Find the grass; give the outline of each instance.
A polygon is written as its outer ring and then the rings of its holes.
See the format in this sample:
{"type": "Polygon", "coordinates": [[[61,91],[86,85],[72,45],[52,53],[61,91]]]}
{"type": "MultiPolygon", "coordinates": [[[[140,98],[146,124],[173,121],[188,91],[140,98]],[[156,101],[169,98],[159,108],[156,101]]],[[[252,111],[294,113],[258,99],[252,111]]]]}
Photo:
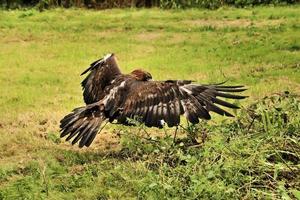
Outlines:
{"type": "Polygon", "coordinates": [[[300,168],[299,98],[292,95],[272,95],[286,91],[300,95],[300,43],[300,6],[290,7],[258,7],[247,9],[222,8],[214,11],[202,10],[182,10],[164,11],[156,9],[95,11],[75,9],[58,9],[42,12],[33,10],[21,11],[0,11],[0,135],[0,199],[197,199],[201,198],[208,199],[300,199],[300,168]],[[238,117],[230,121],[215,116],[213,121],[190,128],[189,133],[196,134],[203,143],[199,146],[188,146],[187,131],[180,129],[179,137],[183,140],[174,146],[172,139],[173,129],[145,129],[152,134],[152,140],[147,140],[142,126],[131,128],[111,125],[100,135],[90,149],[79,149],[59,139],[58,128],[60,119],[73,108],[83,105],[79,82],[83,79],[79,75],[90,63],[108,52],[114,52],[118,56],[123,72],[129,72],[138,66],[148,70],[156,80],[171,79],[191,79],[203,83],[220,82],[228,79],[230,84],[244,84],[250,89],[245,93],[251,97],[241,103],[245,109],[236,113],[238,117]]]}

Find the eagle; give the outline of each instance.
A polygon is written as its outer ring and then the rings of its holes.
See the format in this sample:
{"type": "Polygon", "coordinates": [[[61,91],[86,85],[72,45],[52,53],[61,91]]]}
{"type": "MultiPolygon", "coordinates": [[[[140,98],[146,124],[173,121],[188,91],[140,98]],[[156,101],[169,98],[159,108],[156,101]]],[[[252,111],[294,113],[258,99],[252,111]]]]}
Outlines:
{"type": "Polygon", "coordinates": [[[239,109],[237,105],[228,102],[222,99],[244,99],[246,96],[237,95],[236,92],[241,92],[246,90],[243,85],[228,86],[223,83],[215,84],[198,84],[190,80],[176,80],[154,81],[151,74],[141,69],[137,69],[128,74],[123,74],[120,70],[115,54],[109,54],[104,57],[92,63],[81,75],[89,73],[81,83],[83,91],[83,98],[86,105],[75,109],[60,121],[60,136],[63,137],[67,136],[66,141],[72,140],[72,145],[79,143],[79,147],[89,147],[100,130],[101,125],[104,121],[111,122],[115,121],[121,124],[130,125],[130,119],[138,120],[143,123],[148,127],[155,127],[162,128],[165,124],[171,127],[180,126],[180,116],[184,115],[188,121],[193,124],[199,123],[199,119],[203,119],[207,120],[211,119],[210,111],[223,116],[234,117],[231,113],[225,110],[221,106],[233,109],[239,109]]]}

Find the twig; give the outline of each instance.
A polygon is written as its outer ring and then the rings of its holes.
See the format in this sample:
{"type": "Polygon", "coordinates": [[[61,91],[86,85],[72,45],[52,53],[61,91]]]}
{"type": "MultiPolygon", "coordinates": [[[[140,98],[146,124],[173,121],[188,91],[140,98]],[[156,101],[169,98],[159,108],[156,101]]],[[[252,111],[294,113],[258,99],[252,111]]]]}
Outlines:
{"type": "Polygon", "coordinates": [[[188,146],[188,148],[193,148],[200,147],[204,144],[195,144],[197,145],[188,146]]]}
{"type": "Polygon", "coordinates": [[[283,162],[290,170],[295,176],[296,174],[294,171],[288,164],[281,156],[278,152],[274,147],[272,147],[275,152],[283,162]]]}
{"type": "Polygon", "coordinates": [[[247,129],[247,131],[248,133],[253,124],[256,118],[256,117],[255,115],[252,119],[251,123],[250,124],[247,129]]]}

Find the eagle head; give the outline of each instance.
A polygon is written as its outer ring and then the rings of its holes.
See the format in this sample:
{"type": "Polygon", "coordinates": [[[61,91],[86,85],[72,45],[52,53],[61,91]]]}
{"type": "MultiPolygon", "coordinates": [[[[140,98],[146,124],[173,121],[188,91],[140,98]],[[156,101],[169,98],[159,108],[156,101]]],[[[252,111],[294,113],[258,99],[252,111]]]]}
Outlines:
{"type": "Polygon", "coordinates": [[[144,71],[140,69],[135,69],[137,70],[132,71],[131,74],[136,80],[143,81],[148,81],[152,79],[152,75],[148,72],[144,71]]]}

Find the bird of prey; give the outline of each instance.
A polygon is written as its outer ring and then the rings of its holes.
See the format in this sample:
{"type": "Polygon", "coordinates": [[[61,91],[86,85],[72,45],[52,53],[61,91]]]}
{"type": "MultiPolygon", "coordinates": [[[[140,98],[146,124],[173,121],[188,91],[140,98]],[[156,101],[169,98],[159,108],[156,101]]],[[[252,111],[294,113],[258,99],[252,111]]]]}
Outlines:
{"type": "Polygon", "coordinates": [[[129,119],[137,119],[149,127],[155,127],[162,128],[165,123],[170,127],[177,126],[180,124],[180,116],[184,115],[190,123],[195,124],[199,123],[199,119],[211,119],[210,111],[225,116],[233,117],[233,115],[219,106],[235,109],[240,108],[219,98],[219,97],[231,99],[242,99],[247,96],[232,94],[246,90],[243,85],[227,86],[220,84],[198,84],[188,80],[177,80],[153,81],[151,74],[140,69],[136,69],[129,74],[122,74],[114,54],[108,54],[105,57],[94,62],[81,75],[89,73],[81,83],[83,90],[83,95],[86,105],[75,109],[60,121],[61,137],[67,136],[66,141],[72,140],[72,144],[79,142],[79,147],[89,147],[99,131],[103,121],[113,122],[115,120],[119,123],[126,125],[130,124],[129,119]]]}

